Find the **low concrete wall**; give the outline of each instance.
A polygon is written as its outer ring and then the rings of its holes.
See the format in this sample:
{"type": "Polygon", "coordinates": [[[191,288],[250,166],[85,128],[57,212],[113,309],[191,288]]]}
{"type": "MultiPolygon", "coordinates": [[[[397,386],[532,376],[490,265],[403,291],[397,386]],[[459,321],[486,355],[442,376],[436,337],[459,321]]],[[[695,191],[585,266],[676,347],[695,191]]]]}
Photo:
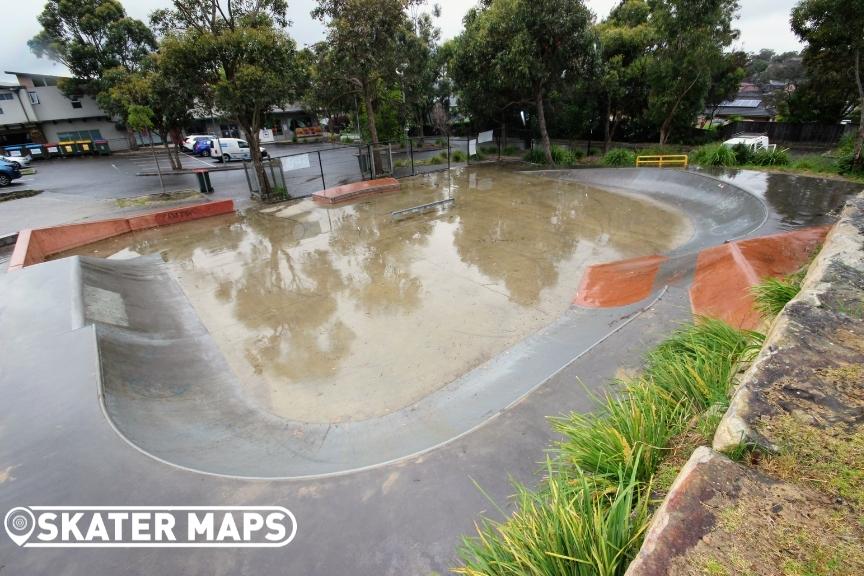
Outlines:
{"type": "Polygon", "coordinates": [[[168,225],[234,212],[233,200],[223,200],[123,218],[65,225],[39,229],[25,229],[20,232],[8,267],[9,271],[45,261],[51,255],[133,231],[168,225]]]}

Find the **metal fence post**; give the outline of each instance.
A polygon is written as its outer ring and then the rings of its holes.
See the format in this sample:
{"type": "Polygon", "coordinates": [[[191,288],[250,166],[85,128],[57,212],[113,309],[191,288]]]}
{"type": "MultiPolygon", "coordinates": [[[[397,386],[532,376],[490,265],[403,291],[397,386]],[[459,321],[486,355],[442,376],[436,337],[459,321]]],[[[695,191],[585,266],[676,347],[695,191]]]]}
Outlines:
{"type": "Polygon", "coordinates": [[[411,172],[412,176],[416,176],[415,169],[413,151],[413,142],[411,138],[409,136],[409,153],[411,165],[411,172]]]}
{"type": "Polygon", "coordinates": [[[319,166],[322,182],[322,189],[326,191],[326,185],[323,168],[323,164],[321,156],[320,150],[317,151],[317,154],[319,162],[319,166]]]}
{"type": "Polygon", "coordinates": [[[392,143],[388,144],[389,166],[389,171],[392,177],[394,171],[392,155],[392,143]]]}
{"type": "Polygon", "coordinates": [[[501,137],[500,135],[495,139],[497,140],[498,156],[498,161],[502,160],[501,159],[502,147],[501,141],[501,137]]]}
{"type": "Polygon", "coordinates": [[[447,156],[448,172],[450,171],[451,167],[451,161],[450,159],[451,153],[450,138],[448,133],[447,138],[447,156]]]}
{"type": "Polygon", "coordinates": [[[470,155],[471,157],[470,150],[470,133],[466,138],[466,164],[470,166],[470,155]]]}
{"type": "Polygon", "coordinates": [[[375,170],[374,149],[374,145],[370,143],[369,148],[370,170],[370,180],[375,179],[375,170]]]}

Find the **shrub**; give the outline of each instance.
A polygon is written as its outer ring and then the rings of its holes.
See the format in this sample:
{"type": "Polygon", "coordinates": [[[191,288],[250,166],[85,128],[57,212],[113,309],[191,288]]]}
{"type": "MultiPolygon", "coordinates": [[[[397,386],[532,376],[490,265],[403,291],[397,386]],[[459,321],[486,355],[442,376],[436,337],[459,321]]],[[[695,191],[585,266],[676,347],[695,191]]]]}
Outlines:
{"type": "Polygon", "coordinates": [[[742,143],[733,145],[732,150],[735,155],[737,165],[750,164],[756,154],[752,147],[742,143]]]}
{"type": "Polygon", "coordinates": [[[636,154],[631,150],[620,148],[619,148],[608,151],[603,159],[603,164],[607,166],[623,167],[624,166],[635,166],[636,162],[636,154]]]}
{"type": "Polygon", "coordinates": [[[737,157],[733,149],[721,143],[703,145],[691,153],[691,162],[704,166],[718,166],[731,167],[737,165],[737,157]]]}
{"type": "Polygon", "coordinates": [[[637,552],[648,521],[654,474],[671,447],[673,437],[683,433],[696,422],[712,428],[728,402],[732,378],[740,362],[749,359],[761,343],[762,335],[735,329],[718,320],[702,319],[695,325],[680,329],[648,355],[643,375],[627,383],[620,397],[606,396],[594,414],[578,412],[552,420],[553,426],[565,438],[556,445],[556,458],[547,460],[547,479],[538,491],[517,486],[517,509],[506,522],[482,521],[476,538],[466,538],[459,553],[465,565],[453,571],[468,576],[501,576],[565,574],[577,576],[621,575],[637,552]]]}
{"type": "Polygon", "coordinates": [[[790,161],[788,154],[788,149],[776,148],[773,150],[762,149],[753,154],[750,163],[759,166],[785,166],[789,165],[790,161]]]}
{"type": "Polygon", "coordinates": [[[467,155],[460,150],[453,150],[451,153],[451,161],[456,162],[465,162],[467,159],[467,155]]]}
{"type": "Polygon", "coordinates": [[[778,315],[787,304],[798,295],[807,269],[783,278],[768,278],[752,288],[757,310],[766,318],[772,318],[778,315]]]}
{"type": "MultiPolygon", "coordinates": [[[[570,166],[576,163],[578,159],[574,153],[568,149],[560,146],[552,146],[551,151],[554,165],[561,166],[570,166]]],[[[545,154],[542,147],[537,146],[527,152],[524,158],[525,161],[536,164],[546,164],[545,154]]]]}

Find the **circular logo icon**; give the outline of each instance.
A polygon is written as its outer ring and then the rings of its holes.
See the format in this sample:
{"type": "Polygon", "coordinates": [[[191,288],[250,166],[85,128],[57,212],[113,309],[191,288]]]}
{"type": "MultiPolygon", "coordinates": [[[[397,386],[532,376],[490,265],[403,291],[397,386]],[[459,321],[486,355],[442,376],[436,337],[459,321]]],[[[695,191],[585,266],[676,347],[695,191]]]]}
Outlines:
{"type": "Polygon", "coordinates": [[[28,508],[22,507],[17,507],[8,511],[4,519],[4,523],[7,534],[13,542],[20,546],[26,543],[35,528],[35,518],[32,512],[28,508]]]}

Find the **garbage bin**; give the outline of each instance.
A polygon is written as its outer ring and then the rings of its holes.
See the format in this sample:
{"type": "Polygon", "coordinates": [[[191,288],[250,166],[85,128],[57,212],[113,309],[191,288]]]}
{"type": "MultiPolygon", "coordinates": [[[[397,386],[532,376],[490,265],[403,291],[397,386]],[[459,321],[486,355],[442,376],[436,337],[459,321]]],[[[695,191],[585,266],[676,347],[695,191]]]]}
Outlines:
{"type": "Polygon", "coordinates": [[[11,145],[4,147],[7,156],[14,157],[19,157],[27,155],[26,148],[22,145],[11,145]]]}
{"type": "Polygon", "coordinates": [[[212,194],[214,190],[211,183],[209,175],[209,171],[206,169],[197,169],[193,171],[195,172],[199,187],[199,191],[204,194],[212,194]]]}
{"type": "Polygon", "coordinates": [[[61,148],[59,143],[46,143],[44,146],[45,153],[48,158],[54,158],[62,156],[61,148]]]}
{"type": "Polygon", "coordinates": [[[107,140],[95,140],[93,143],[94,148],[96,153],[100,155],[106,156],[111,154],[110,146],[107,140]]]}
{"type": "Polygon", "coordinates": [[[90,140],[81,140],[73,142],[81,155],[88,155],[93,153],[93,142],[90,140]]]}
{"type": "Polygon", "coordinates": [[[75,142],[68,141],[66,142],[60,142],[60,146],[61,154],[66,157],[73,156],[78,156],[81,154],[80,149],[76,146],[75,142]]]}
{"type": "Polygon", "coordinates": [[[42,144],[27,144],[26,147],[33,159],[42,159],[48,157],[42,144]]]}

